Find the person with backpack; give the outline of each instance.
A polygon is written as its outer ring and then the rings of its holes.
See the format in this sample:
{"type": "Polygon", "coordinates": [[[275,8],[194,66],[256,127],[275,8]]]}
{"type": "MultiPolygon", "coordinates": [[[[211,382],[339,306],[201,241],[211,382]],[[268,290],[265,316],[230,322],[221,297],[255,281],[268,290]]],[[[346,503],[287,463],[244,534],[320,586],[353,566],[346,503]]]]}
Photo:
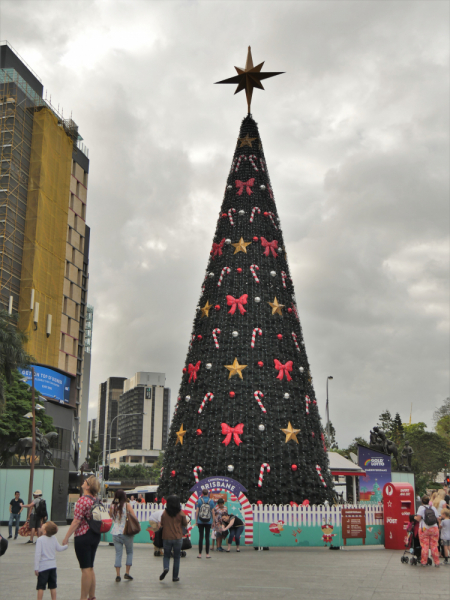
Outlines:
{"type": "Polygon", "coordinates": [[[196,504],[196,515],[195,519],[199,532],[199,553],[198,558],[202,559],[203,539],[205,536],[206,559],[212,558],[209,554],[210,546],[210,533],[211,527],[215,513],[214,509],[215,505],[214,501],[210,498],[207,489],[203,489],[201,497],[198,500],[196,504]]]}
{"type": "Polygon", "coordinates": [[[74,532],[74,543],[75,551],[81,571],[81,593],[80,600],[95,600],[95,595],[96,581],[94,569],[94,562],[97,549],[100,542],[100,528],[101,522],[93,518],[93,512],[98,504],[97,498],[100,488],[99,480],[93,475],[86,479],[82,485],[83,495],[76,503],[74,511],[74,518],[61,545],[67,545],[70,537],[74,532]]]}
{"type": "Polygon", "coordinates": [[[29,516],[29,522],[31,530],[30,539],[25,543],[29,544],[33,544],[34,535],[36,534],[39,539],[41,532],[41,524],[46,522],[48,520],[48,516],[46,502],[42,497],[42,491],[38,489],[33,494],[33,500],[30,504],[22,505],[22,509],[24,508],[31,509],[29,516]]]}
{"type": "Polygon", "coordinates": [[[419,538],[421,546],[421,563],[423,567],[427,566],[429,550],[431,551],[431,555],[434,562],[435,567],[440,567],[438,546],[439,536],[439,522],[440,518],[438,512],[435,507],[429,505],[431,499],[425,495],[422,498],[422,504],[419,508],[415,518],[419,523],[419,538]]]}

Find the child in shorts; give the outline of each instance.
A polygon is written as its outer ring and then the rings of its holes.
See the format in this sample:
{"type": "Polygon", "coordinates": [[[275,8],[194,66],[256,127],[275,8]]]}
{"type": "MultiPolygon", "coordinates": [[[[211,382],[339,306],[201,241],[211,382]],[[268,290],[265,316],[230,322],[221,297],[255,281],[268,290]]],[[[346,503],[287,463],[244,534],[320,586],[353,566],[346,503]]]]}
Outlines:
{"type": "Polygon", "coordinates": [[[56,600],[57,577],[56,560],[56,551],[60,552],[67,549],[69,545],[61,546],[54,535],[59,531],[57,525],[51,521],[47,521],[41,528],[42,534],[36,543],[35,558],[35,574],[37,577],[37,599],[42,600],[47,584],[51,594],[51,600],[56,600]]]}
{"type": "Polygon", "coordinates": [[[215,530],[213,529],[212,528],[211,535],[211,551],[214,551],[215,547],[215,544],[217,535],[215,530]]]}
{"type": "Polygon", "coordinates": [[[441,514],[441,521],[440,528],[441,538],[441,542],[444,553],[444,565],[449,565],[448,561],[450,542],[450,509],[442,509],[441,514]]]}

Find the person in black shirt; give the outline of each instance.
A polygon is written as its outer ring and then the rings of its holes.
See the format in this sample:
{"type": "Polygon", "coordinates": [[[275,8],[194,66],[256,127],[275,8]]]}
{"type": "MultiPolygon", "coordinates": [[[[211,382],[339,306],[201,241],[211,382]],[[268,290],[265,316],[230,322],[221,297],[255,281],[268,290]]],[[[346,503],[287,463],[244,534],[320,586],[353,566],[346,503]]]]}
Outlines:
{"type": "Polygon", "coordinates": [[[229,530],[228,545],[226,552],[230,552],[231,548],[231,544],[235,539],[236,545],[236,551],[240,553],[240,537],[244,529],[244,524],[242,520],[237,516],[232,514],[228,515],[222,515],[222,522],[224,525],[221,531],[225,531],[229,530]]]}
{"type": "Polygon", "coordinates": [[[15,535],[14,539],[17,539],[19,530],[20,522],[20,515],[23,509],[23,501],[20,497],[20,492],[16,490],[14,499],[11,500],[9,508],[10,513],[9,522],[9,534],[8,539],[12,538],[12,531],[13,523],[15,522],[16,529],[15,530],[15,535]]]}

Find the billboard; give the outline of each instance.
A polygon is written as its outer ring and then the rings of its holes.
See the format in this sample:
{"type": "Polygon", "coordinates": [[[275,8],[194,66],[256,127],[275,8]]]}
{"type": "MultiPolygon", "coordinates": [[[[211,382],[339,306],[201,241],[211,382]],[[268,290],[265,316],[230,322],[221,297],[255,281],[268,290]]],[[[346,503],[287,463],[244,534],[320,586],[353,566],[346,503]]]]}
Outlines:
{"type": "MultiPolygon", "coordinates": [[[[69,403],[70,397],[70,378],[55,371],[44,367],[34,366],[35,378],[35,388],[38,393],[47,398],[58,400],[61,403],[69,403]]],[[[30,369],[19,368],[19,371],[22,376],[27,379],[26,383],[31,386],[32,381],[31,380],[32,374],[30,369]]]]}
{"type": "Polygon", "coordinates": [[[366,476],[360,478],[360,502],[380,502],[382,499],[382,491],[385,485],[391,481],[391,456],[366,447],[358,445],[358,465],[365,471],[366,476]]]}

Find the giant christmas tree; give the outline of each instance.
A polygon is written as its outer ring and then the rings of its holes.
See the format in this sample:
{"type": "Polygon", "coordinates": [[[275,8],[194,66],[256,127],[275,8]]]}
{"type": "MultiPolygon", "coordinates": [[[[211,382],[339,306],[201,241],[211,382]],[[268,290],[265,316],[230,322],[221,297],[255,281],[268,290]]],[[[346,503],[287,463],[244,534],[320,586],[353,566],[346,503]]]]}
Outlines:
{"type": "MultiPolygon", "coordinates": [[[[194,322],[177,403],[166,449],[158,494],[166,496],[175,493],[186,501],[195,482],[194,468],[200,477],[229,476],[241,482],[247,489],[250,502],[278,503],[301,502],[306,499],[315,504],[331,499],[332,487],[324,439],[290,273],[284,241],[258,127],[249,113],[241,125],[194,322]]],[[[253,87],[263,88],[260,81],[275,73],[261,73],[262,64],[253,68],[250,51],[246,69],[237,69],[239,75],[222,83],[238,83],[238,91],[245,88],[249,109],[253,87]]]]}

